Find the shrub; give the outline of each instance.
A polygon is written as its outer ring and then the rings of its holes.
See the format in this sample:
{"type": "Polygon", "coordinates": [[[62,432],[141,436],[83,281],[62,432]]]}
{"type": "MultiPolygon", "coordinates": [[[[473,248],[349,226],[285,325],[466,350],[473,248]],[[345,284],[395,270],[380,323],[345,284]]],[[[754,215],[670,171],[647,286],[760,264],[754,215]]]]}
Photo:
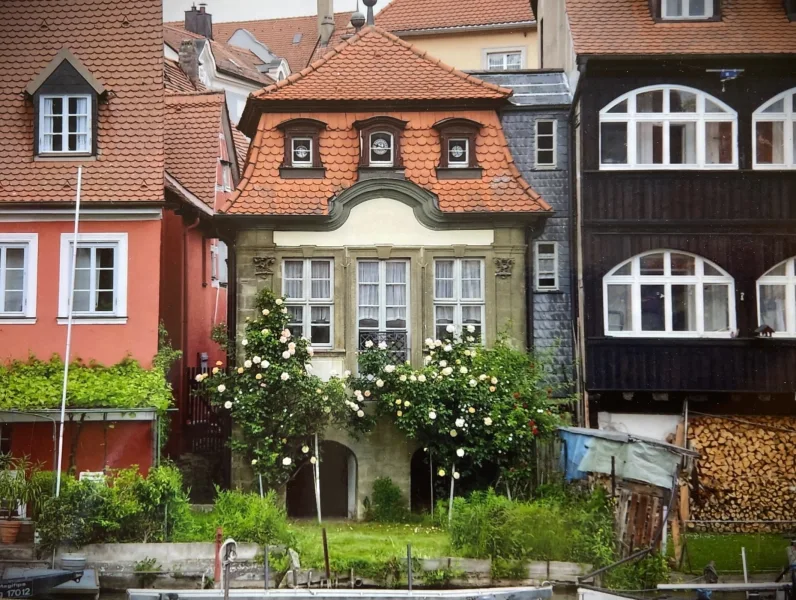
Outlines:
{"type": "Polygon", "coordinates": [[[409,513],[406,500],[398,486],[388,477],[383,477],[375,480],[373,488],[372,499],[366,517],[367,519],[379,522],[392,523],[405,522],[409,517],[409,513]]]}
{"type": "Polygon", "coordinates": [[[295,545],[295,539],[289,528],[285,510],[280,505],[275,493],[271,490],[262,498],[256,494],[243,493],[236,491],[226,491],[218,490],[211,521],[213,528],[222,526],[225,537],[231,537],[240,542],[253,542],[263,545],[295,545]]]}

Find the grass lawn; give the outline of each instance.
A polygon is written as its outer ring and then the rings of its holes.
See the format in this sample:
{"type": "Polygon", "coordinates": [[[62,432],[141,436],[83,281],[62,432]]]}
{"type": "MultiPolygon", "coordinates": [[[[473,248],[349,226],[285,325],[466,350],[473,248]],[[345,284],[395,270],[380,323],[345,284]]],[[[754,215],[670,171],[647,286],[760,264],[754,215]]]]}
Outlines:
{"type": "MultiPolygon", "coordinates": [[[[449,540],[446,532],[438,528],[414,524],[386,524],[331,521],[324,524],[327,534],[331,567],[333,571],[344,573],[353,567],[358,574],[373,575],[402,559],[405,563],[407,544],[411,544],[414,558],[450,556],[449,540]]],[[[297,537],[302,567],[317,569],[323,568],[322,527],[312,521],[298,521],[290,524],[297,537]]]]}
{"type": "MultiPolygon", "coordinates": [[[[690,533],[686,535],[687,550],[693,572],[700,572],[712,559],[718,572],[742,572],[741,547],[746,548],[747,566],[749,572],[772,571],[780,571],[787,562],[785,549],[789,543],[789,539],[779,534],[722,534],[690,533]]],[[[683,570],[688,568],[687,560],[683,570]]]]}

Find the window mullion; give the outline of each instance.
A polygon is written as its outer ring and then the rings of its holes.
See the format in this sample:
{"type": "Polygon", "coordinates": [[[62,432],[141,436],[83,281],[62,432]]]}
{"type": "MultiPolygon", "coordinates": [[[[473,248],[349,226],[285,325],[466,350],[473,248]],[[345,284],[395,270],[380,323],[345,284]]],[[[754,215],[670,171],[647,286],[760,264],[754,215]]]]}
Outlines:
{"type": "Polygon", "coordinates": [[[642,329],[641,324],[642,321],[641,316],[641,304],[640,283],[638,279],[633,283],[631,285],[632,311],[632,329],[633,333],[641,333],[642,329]]]}
{"type": "Polygon", "coordinates": [[[673,330],[673,309],[672,286],[672,282],[664,283],[664,308],[665,326],[664,328],[666,333],[671,333],[673,330]]]}
{"type": "Polygon", "coordinates": [[[379,269],[379,296],[378,301],[379,325],[378,329],[381,331],[386,331],[386,311],[387,313],[386,305],[387,301],[386,286],[386,261],[378,261],[379,269]]]}
{"type": "Polygon", "coordinates": [[[6,272],[7,262],[7,246],[2,246],[0,249],[0,312],[5,312],[5,294],[7,274],[6,272]]]}
{"type": "Polygon", "coordinates": [[[796,285],[792,284],[788,284],[786,287],[786,328],[788,333],[792,334],[796,333],[796,285]]]}
{"type": "MultiPolygon", "coordinates": [[[[700,279],[696,285],[695,295],[696,309],[696,317],[697,321],[696,326],[697,333],[701,334],[705,334],[705,315],[704,292],[704,284],[700,279]]],[[[730,291],[729,286],[728,288],[728,294],[730,291]]],[[[731,315],[727,315],[729,316],[731,321],[731,315]]],[[[729,303],[729,296],[728,301],[729,303]]]]}
{"type": "Polygon", "coordinates": [[[97,292],[96,281],[97,277],[96,258],[96,247],[90,247],[90,277],[89,281],[90,299],[89,311],[94,312],[97,305],[97,292]]]}

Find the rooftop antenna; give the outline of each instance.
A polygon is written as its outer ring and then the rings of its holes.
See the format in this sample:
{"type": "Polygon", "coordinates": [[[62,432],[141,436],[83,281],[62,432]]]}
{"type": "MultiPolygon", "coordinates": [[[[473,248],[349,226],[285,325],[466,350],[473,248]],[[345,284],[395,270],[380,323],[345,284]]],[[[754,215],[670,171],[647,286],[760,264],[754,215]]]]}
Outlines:
{"type": "Polygon", "coordinates": [[[375,25],[375,20],[373,8],[377,2],[377,0],[363,0],[363,4],[367,7],[367,25],[371,26],[375,25]]]}

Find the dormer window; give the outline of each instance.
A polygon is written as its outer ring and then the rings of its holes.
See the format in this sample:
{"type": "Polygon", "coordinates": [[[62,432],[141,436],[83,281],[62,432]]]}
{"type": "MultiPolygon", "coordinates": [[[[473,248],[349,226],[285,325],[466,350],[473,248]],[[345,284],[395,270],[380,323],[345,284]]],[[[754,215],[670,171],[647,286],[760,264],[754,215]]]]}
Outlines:
{"type": "Polygon", "coordinates": [[[465,118],[448,118],[434,124],[434,128],[439,132],[441,152],[437,174],[440,179],[454,179],[477,178],[481,176],[481,170],[478,165],[476,153],[476,140],[481,127],[480,123],[465,118]]]}
{"type": "Polygon", "coordinates": [[[39,100],[40,130],[39,147],[39,154],[54,153],[81,153],[86,154],[91,152],[92,129],[91,124],[91,97],[87,95],[40,95],[39,100]]]}
{"type": "Polygon", "coordinates": [[[383,169],[403,169],[401,150],[401,134],[408,123],[390,116],[378,116],[355,122],[354,126],[358,129],[360,137],[360,177],[370,169],[376,170],[383,169]]]}
{"type": "Polygon", "coordinates": [[[302,178],[322,178],[325,173],[320,154],[320,132],[326,129],[326,123],[312,119],[292,119],[279,125],[278,128],[284,132],[285,139],[283,163],[280,172],[282,177],[291,179],[302,178]]]}
{"type": "Polygon", "coordinates": [[[691,20],[708,19],[713,18],[714,14],[713,7],[713,0],[662,0],[662,6],[661,17],[665,20],[691,20]]]}

